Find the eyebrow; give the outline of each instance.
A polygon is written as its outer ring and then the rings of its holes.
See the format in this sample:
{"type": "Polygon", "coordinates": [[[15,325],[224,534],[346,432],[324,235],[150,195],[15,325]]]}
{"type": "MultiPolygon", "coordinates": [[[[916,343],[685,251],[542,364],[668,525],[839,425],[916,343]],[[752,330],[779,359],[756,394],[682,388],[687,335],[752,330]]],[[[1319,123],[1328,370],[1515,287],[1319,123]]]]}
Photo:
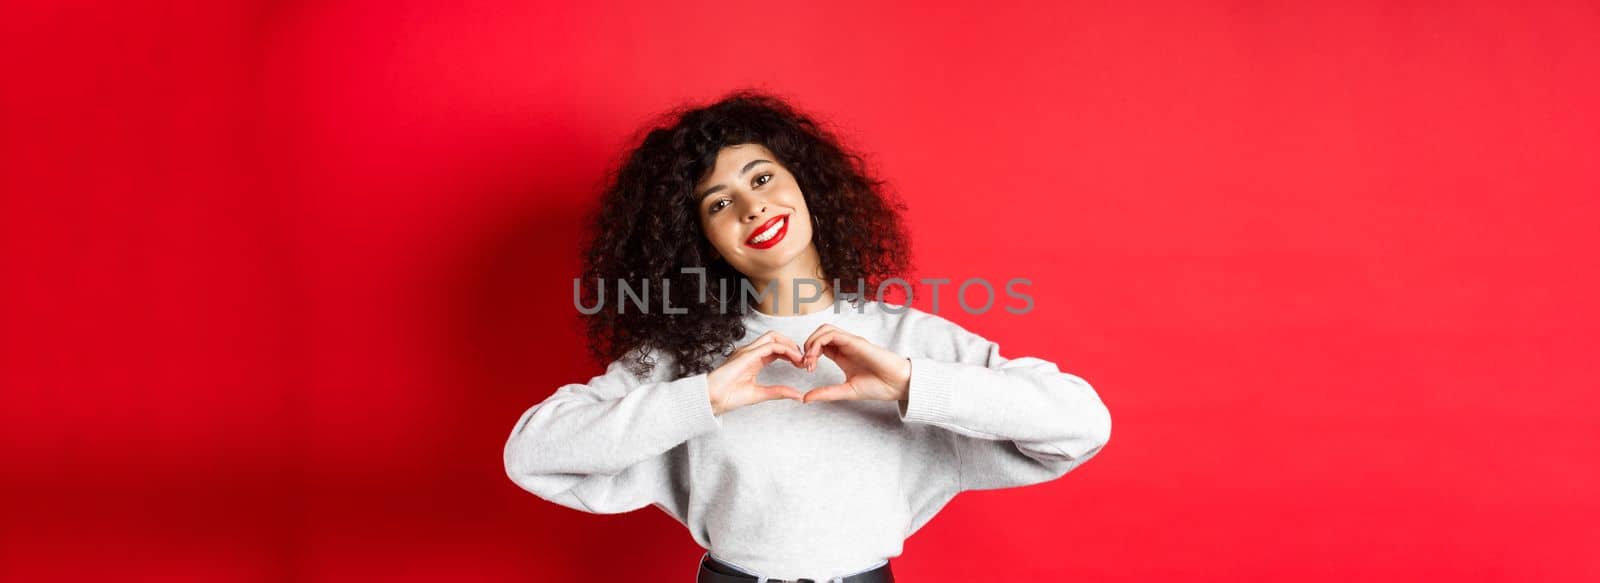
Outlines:
{"type": "MultiPolygon", "coordinates": [[[[772,163],[771,161],[763,159],[757,159],[749,162],[742,168],[739,174],[741,176],[748,173],[755,165],[762,163],[772,163]]],[[[718,191],[726,188],[725,185],[719,184],[710,187],[700,193],[699,199],[703,200],[706,197],[718,191]]]]}

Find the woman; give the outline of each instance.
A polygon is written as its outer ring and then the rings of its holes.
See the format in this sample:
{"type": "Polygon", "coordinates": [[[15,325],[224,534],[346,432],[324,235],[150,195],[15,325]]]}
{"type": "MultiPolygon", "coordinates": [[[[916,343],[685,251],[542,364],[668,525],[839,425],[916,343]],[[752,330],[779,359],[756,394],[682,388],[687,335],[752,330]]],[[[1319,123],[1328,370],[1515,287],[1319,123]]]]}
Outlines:
{"type": "Polygon", "coordinates": [[[621,513],[652,505],[682,522],[706,552],[697,569],[698,582],[801,580],[859,582],[894,581],[888,559],[900,555],[903,542],[959,492],[1032,485],[1058,478],[1097,454],[1110,438],[1110,414],[1088,382],[1042,359],[1002,357],[997,345],[938,315],[866,299],[878,284],[907,270],[909,253],[898,204],[831,132],[775,97],[744,90],[703,108],[676,111],[646,135],[615,172],[593,219],[578,304],[589,316],[590,349],[609,367],[586,384],[567,384],[520,416],[505,446],[507,475],[520,487],[556,504],[591,513],[621,513]]]}

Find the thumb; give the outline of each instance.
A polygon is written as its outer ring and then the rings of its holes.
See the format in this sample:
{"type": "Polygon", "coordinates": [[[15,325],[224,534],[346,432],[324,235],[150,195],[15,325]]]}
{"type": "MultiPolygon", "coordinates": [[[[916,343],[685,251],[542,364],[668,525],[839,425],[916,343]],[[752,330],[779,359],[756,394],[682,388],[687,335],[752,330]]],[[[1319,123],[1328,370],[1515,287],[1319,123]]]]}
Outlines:
{"type": "Polygon", "coordinates": [[[854,398],[854,388],[847,384],[837,384],[815,388],[804,395],[803,402],[808,403],[826,401],[849,400],[854,398]]]}
{"type": "Polygon", "coordinates": [[[793,387],[785,385],[770,385],[764,387],[768,400],[781,399],[788,399],[803,400],[803,394],[797,389],[793,387]]]}

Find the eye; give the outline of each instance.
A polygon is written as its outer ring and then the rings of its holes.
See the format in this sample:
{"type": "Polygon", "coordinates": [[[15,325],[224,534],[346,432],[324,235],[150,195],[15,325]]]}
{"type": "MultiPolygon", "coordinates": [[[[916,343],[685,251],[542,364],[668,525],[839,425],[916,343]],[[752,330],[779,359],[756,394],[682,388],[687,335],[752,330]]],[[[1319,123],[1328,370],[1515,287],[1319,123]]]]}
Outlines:
{"type": "Polygon", "coordinates": [[[730,203],[729,199],[724,198],[716,201],[709,206],[708,213],[715,213],[725,206],[724,203],[730,203]]]}
{"type": "Polygon", "coordinates": [[[759,186],[767,183],[774,179],[774,175],[771,173],[765,173],[757,176],[754,182],[755,186],[759,186]]]}

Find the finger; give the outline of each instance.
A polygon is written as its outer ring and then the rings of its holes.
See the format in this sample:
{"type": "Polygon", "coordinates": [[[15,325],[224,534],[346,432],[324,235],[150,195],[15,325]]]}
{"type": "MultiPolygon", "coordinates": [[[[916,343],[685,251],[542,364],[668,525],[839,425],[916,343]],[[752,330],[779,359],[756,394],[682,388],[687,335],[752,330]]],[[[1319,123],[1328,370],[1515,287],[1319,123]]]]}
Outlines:
{"type": "Polygon", "coordinates": [[[834,337],[834,333],[826,333],[816,339],[808,349],[804,363],[808,371],[814,372],[817,365],[829,344],[834,337]]]}
{"type": "Polygon", "coordinates": [[[756,348],[752,354],[759,356],[763,366],[767,365],[780,358],[785,359],[798,368],[802,362],[802,355],[796,348],[786,345],[781,342],[773,341],[756,348]]]}
{"type": "Polygon", "coordinates": [[[788,358],[790,363],[797,368],[803,367],[804,362],[804,358],[803,354],[797,346],[789,345],[783,347],[784,353],[788,358]]]}
{"type": "Polygon", "coordinates": [[[849,348],[854,345],[857,337],[839,330],[835,330],[816,339],[807,354],[806,364],[809,370],[814,370],[818,361],[825,354],[837,360],[839,356],[850,354],[849,348]]]}
{"type": "Polygon", "coordinates": [[[800,346],[776,330],[770,330],[758,338],[758,342],[752,342],[751,346],[773,342],[779,342],[795,348],[798,352],[800,346]]]}
{"type": "Polygon", "coordinates": [[[812,344],[820,337],[837,329],[835,325],[825,323],[820,326],[809,335],[802,346],[803,350],[809,353],[812,344]]]}
{"type": "Polygon", "coordinates": [[[772,330],[757,337],[740,349],[751,349],[773,341],[776,334],[772,330]]]}
{"type": "Polygon", "coordinates": [[[791,399],[803,401],[803,393],[796,388],[785,385],[768,385],[761,387],[765,390],[767,400],[784,399],[791,399]]]}
{"type": "Polygon", "coordinates": [[[828,401],[855,400],[857,393],[849,384],[837,384],[812,389],[803,395],[803,402],[808,403],[828,401]]]}
{"type": "Polygon", "coordinates": [[[780,333],[775,330],[770,332],[773,336],[773,339],[796,349],[796,351],[800,351],[800,345],[781,333],[780,333]]]}
{"type": "Polygon", "coordinates": [[[737,362],[737,366],[740,371],[741,378],[748,380],[753,378],[771,360],[767,358],[770,350],[767,346],[771,342],[758,345],[752,343],[730,358],[730,362],[737,362]]]}
{"type": "Polygon", "coordinates": [[[827,330],[820,328],[807,339],[804,349],[805,365],[810,371],[813,360],[820,352],[820,347],[825,344],[826,340],[833,332],[832,330],[827,330]]]}
{"type": "Polygon", "coordinates": [[[770,331],[759,336],[747,344],[739,347],[730,353],[728,357],[729,360],[739,357],[757,347],[773,341],[775,335],[775,331],[770,331]]]}
{"type": "Polygon", "coordinates": [[[777,342],[772,342],[770,350],[773,352],[765,362],[769,363],[779,358],[784,358],[791,364],[798,368],[803,364],[803,356],[796,347],[777,342]]]}

